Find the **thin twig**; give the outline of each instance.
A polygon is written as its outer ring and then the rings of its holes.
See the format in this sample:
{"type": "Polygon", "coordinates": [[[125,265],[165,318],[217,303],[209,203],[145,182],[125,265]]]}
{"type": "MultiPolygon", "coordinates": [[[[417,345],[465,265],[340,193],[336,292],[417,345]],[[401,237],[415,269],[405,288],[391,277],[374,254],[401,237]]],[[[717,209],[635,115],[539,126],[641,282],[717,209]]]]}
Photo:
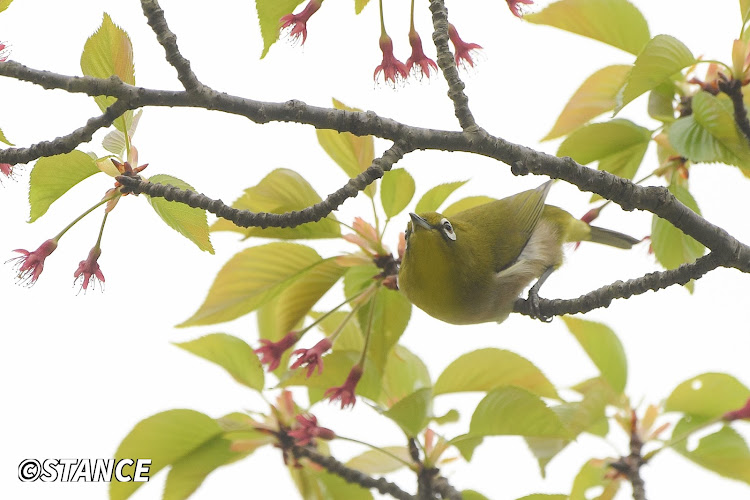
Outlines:
{"type": "Polygon", "coordinates": [[[718,88],[729,97],[733,105],[735,122],[745,138],[750,145],[750,125],[744,103],[742,89],[742,83],[740,80],[732,79],[729,80],[721,78],[718,81],[718,88]]]}
{"type": "Polygon", "coordinates": [[[317,464],[323,467],[329,472],[338,476],[351,483],[357,484],[366,489],[375,489],[382,494],[389,495],[399,500],[415,500],[415,497],[399,488],[396,484],[389,481],[382,477],[376,479],[361,472],[348,467],[341,462],[330,456],[325,456],[308,447],[293,446],[292,451],[296,458],[305,457],[317,464]]]}

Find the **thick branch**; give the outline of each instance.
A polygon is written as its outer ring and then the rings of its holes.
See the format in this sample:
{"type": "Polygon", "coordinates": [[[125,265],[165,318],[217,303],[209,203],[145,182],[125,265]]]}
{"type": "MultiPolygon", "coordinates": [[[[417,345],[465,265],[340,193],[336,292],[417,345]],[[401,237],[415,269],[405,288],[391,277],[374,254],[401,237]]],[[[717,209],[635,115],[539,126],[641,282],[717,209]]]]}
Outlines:
{"type": "MultiPolygon", "coordinates": [[[[540,300],[540,312],[544,317],[587,312],[597,308],[608,307],[613,299],[626,298],[644,293],[650,290],[656,291],[677,284],[683,285],[693,279],[697,279],[721,265],[721,260],[716,253],[711,252],[690,264],[685,264],[676,269],[650,273],[636,279],[615,282],[574,299],[540,300]]],[[[515,304],[514,311],[526,315],[532,316],[530,300],[518,299],[515,304]]]]}
{"type": "Polygon", "coordinates": [[[449,31],[448,13],[443,0],[430,0],[430,8],[432,15],[434,30],[432,37],[437,51],[437,62],[444,76],[449,87],[448,95],[454,104],[455,114],[463,131],[476,132],[481,130],[477,125],[468,105],[468,98],[463,91],[465,86],[459,76],[454,56],[451,52],[448,44],[449,36],[449,31]]]}
{"type": "Polygon", "coordinates": [[[142,10],[147,18],[147,22],[157,36],[157,41],[165,48],[166,59],[177,71],[179,79],[183,86],[188,92],[201,90],[204,86],[197,78],[191,68],[190,62],[180,53],[176,40],[176,36],[168,27],[163,11],[160,7],[157,0],[141,0],[142,10]]]}
{"type": "Polygon", "coordinates": [[[748,143],[750,143],[750,125],[744,103],[742,91],[742,81],[733,79],[730,80],[718,79],[718,88],[728,96],[732,102],[734,111],[735,122],[748,143]]]}
{"type": "Polygon", "coordinates": [[[116,178],[123,186],[125,192],[143,193],[153,197],[162,197],[169,201],[181,202],[194,208],[201,208],[230,221],[241,227],[295,227],[305,223],[319,221],[335,210],[346,200],[354,197],[371,183],[380,178],[411,149],[400,141],[389,148],[382,157],[374,160],[371,166],[357,176],[349,180],[343,187],[331,194],[324,200],[300,211],[289,212],[282,214],[241,210],[228,206],[220,200],[215,200],[193,191],[180,189],[170,185],[153,184],[136,177],[123,175],[116,178]]]}
{"type": "Polygon", "coordinates": [[[440,495],[443,499],[452,500],[462,500],[462,494],[451,485],[446,478],[441,476],[436,476],[433,480],[432,486],[434,491],[440,495]]]}
{"type": "Polygon", "coordinates": [[[347,467],[341,462],[330,456],[326,456],[322,455],[313,449],[308,447],[293,446],[292,451],[296,458],[305,457],[317,464],[323,467],[329,472],[342,478],[348,482],[357,484],[367,489],[375,489],[382,494],[389,495],[399,500],[415,500],[415,497],[402,490],[395,484],[388,481],[383,477],[376,479],[356,470],[347,467]]]}
{"type": "MultiPolygon", "coordinates": [[[[470,152],[496,159],[510,165],[512,172],[518,175],[533,173],[564,180],[584,191],[596,193],[619,204],[626,210],[640,209],[649,211],[669,221],[679,229],[722,256],[725,265],[750,273],[750,247],[741,243],[719,227],[711,224],[680,202],[664,188],[648,186],[643,187],[604,171],[591,169],[578,164],[569,158],[560,158],[532,150],[486,134],[481,135],[413,127],[379,116],[372,112],[355,112],[310,106],[299,101],[280,103],[261,102],[213,92],[205,96],[195,96],[185,92],[152,90],[125,85],[115,79],[100,80],[90,87],[85,85],[95,79],[67,77],[33,70],[17,63],[0,63],[0,75],[25,79],[49,88],[70,88],[72,92],[82,92],[92,95],[106,94],[121,98],[127,96],[131,108],[147,106],[174,106],[210,109],[244,116],[258,123],[277,121],[296,122],[358,135],[372,135],[395,141],[404,140],[414,149],[428,149],[470,152]],[[41,74],[47,77],[44,81],[36,79],[41,74]]],[[[0,151],[0,162],[13,163],[11,152],[20,150],[9,149],[0,151]]],[[[29,154],[24,161],[28,161],[35,156],[29,154]]]]}

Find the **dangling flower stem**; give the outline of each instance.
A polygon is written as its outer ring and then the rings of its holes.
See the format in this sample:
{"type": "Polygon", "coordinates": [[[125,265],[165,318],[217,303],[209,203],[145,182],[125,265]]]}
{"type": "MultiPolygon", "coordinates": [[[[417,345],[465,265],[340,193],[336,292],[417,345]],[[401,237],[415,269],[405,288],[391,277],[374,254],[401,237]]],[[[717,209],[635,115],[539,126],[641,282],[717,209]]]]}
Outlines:
{"type": "MultiPolygon", "coordinates": [[[[57,234],[53,239],[58,240],[70,229],[82,219],[100,206],[121,195],[122,194],[118,191],[112,195],[104,198],[100,201],[88,209],[80,215],[57,234]]],[[[99,241],[101,238],[101,232],[100,230],[99,241]]],[[[104,222],[102,224],[102,231],[103,227],[104,222]]],[[[104,219],[106,221],[106,214],[104,219]]]]}
{"type": "Polygon", "coordinates": [[[401,463],[406,467],[410,468],[414,465],[402,459],[402,458],[387,450],[361,440],[356,439],[342,436],[337,434],[335,438],[359,444],[366,446],[373,450],[377,451],[389,456],[395,460],[401,463]]]}
{"type": "Polygon", "coordinates": [[[379,12],[380,16],[381,32],[381,36],[386,35],[387,35],[384,23],[384,17],[383,0],[379,0],[379,12]]]}
{"type": "Polygon", "coordinates": [[[375,290],[372,297],[370,307],[365,335],[365,341],[360,358],[357,364],[363,369],[366,357],[366,354],[369,346],[376,303],[377,295],[377,287],[380,285],[377,283],[370,287],[375,290]]]}

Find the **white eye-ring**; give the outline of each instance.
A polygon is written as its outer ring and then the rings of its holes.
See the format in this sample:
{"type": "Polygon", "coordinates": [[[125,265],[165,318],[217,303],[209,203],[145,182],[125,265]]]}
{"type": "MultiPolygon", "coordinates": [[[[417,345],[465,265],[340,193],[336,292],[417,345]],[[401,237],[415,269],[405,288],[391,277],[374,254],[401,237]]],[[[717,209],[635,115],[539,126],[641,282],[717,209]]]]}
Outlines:
{"type": "Polygon", "coordinates": [[[456,239],[456,235],[450,222],[445,218],[441,219],[442,230],[446,237],[447,237],[451,240],[455,241],[456,239]]]}

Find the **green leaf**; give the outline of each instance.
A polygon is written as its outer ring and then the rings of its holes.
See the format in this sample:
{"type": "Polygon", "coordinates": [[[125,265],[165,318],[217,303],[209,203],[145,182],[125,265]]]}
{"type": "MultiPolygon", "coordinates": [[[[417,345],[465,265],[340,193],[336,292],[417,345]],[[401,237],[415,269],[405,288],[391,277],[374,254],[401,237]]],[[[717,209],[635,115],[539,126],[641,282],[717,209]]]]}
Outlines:
{"type": "Polygon", "coordinates": [[[419,214],[433,211],[437,211],[451,193],[468,182],[469,181],[457,181],[438,185],[428,190],[419,200],[415,208],[415,212],[419,214]]]}
{"type": "MultiPolygon", "coordinates": [[[[146,457],[151,459],[150,477],[154,476],[161,469],[176,462],[223,432],[215,420],[201,413],[192,410],[178,409],[159,413],[139,422],[123,440],[115,453],[115,459],[146,457]]],[[[109,493],[110,500],[125,500],[144,482],[111,482],[109,493]]],[[[125,474],[130,472],[125,468],[125,474]]]]}
{"type": "Polygon", "coordinates": [[[510,386],[505,386],[493,390],[486,395],[477,406],[472,416],[470,427],[470,433],[474,435],[515,435],[541,437],[555,437],[568,438],[570,434],[563,424],[558,415],[537,396],[521,388],[510,386]]]}
{"type": "Polygon", "coordinates": [[[600,41],[621,49],[632,54],[638,54],[650,39],[649,29],[646,21],[640,11],[627,0],[563,0],[550,5],[539,13],[524,14],[524,20],[536,24],[548,25],[600,41]]]}
{"type": "Polygon", "coordinates": [[[461,496],[462,500],[489,500],[487,497],[476,491],[472,490],[461,490],[461,496]]]}
{"type": "Polygon", "coordinates": [[[7,9],[12,2],[14,0],[0,0],[0,12],[1,12],[7,9]]]}
{"type": "Polygon", "coordinates": [[[629,65],[612,65],[599,70],[586,79],[570,99],[561,113],[552,129],[542,140],[548,140],[566,135],[603,113],[614,109],[616,102],[616,96],[619,90],[624,84],[631,68],[629,65]]]}
{"type": "Polygon", "coordinates": [[[444,216],[449,217],[468,209],[471,208],[488,203],[496,199],[488,196],[479,195],[481,196],[470,196],[457,201],[446,208],[442,212],[444,216]]]}
{"type": "MultiPolygon", "coordinates": [[[[724,477],[738,480],[750,484],[750,450],[746,442],[738,432],[729,426],[725,425],[718,431],[702,438],[695,449],[688,450],[686,440],[680,440],[672,446],[676,451],[697,464],[724,477]]],[[[673,435],[680,436],[688,432],[692,426],[691,421],[682,418],[675,427],[673,435]]]]}
{"type": "Polygon", "coordinates": [[[399,425],[404,432],[410,437],[416,437],[427,425],[432,412],[432,392],[431,388],[423,388],[405,397],[399,401],[383,414],[399,425]]]}
{"type": "Polygon", "coordinates": [[[684,68],[694,64],[696,59],[685,45],[674,37],[667,35],[658,35],[651,39],[643,50],[638,56],[627,80],[617,97],[618,102],[614,112],[617,113],[627,104],[644,93],[651,90],[668,81],[674,75],[684,68]]]}
{"type": "Polygon", "coordinates": [[[649,130],[624,119],[617,119],[607,122],[589,124],[578,129],[569,135],[562,143],[558,149],[557,156],[569,156],[579,163],[584,164],[599,161],[599,169],[604,170],[624,178],[632,179],[641,163],[649,144],[651,137],[649,130]]]}
{"type": "MultiPolygon", "coordinates": [[[[704,254],[706,247],[691,237],[686,235],[669,222],[654,215],[652,219],[651,244],[655,256],[661,265],[668,269],[675,269],[684,263],[691,263],[704,254]]],[[[695,200],[686,188],[679,185],[674,184],[669,186],[669,190],[679,201],[700,215],[700,211],[695,200]]]]}
{"type": "Polygon", "coordinates": [[[380,402],[389,408],[408,395],[421,389],[432,387],[431,379],[427,367],[421,359],[406,348],[396,344],[388,357],[385,365],[380,402]]]}
{"type": "MultiPolygon", "coordinates": [[[[125,134],[121,131],[116,129],[107,133],[102,141],[102,147],[122,159],[127,157],[125,134]]],[[[142,109],[135,113],[128,130],[128,136],[131,140],[134,135],[143,111],[142,109]]]]}
{"type": "Polygon", "coordinates": [[[696,163],[703,162],[719,162],[740,167],[744,169],[750,169],[750,147],[737,128],[734,120],[732,104],[726,96],[716,97],[706,92],[700,92],[692,98],[692,114],[678,119],[670,126],[668,131],[670,144],[683,156],[696,163]]]}
{"type": "Polygon", "coordinates": [[[280,294],[282,290],[301,277],[304,273],[325,262],[312,248],[303,245],[285,242],[276,242],[248,248],[234,255],[222,268],[217,275],[204,302],[192,316],[177,327],[212,324],[231,320],[253,311],[280,294]]]}
{"type": "MultiPolygon", "coordinates": [[[[114,24],[108,14],[104,13],[102,23],[95,33],[89,37],[85,44],[80,63],[83,75],[106,79],[114,75],[126,84],[135,85],[132,44],[127,33],[118,26],[114,24]]],[[[113,123],[117,129],[124,133],[129,128],[134,114],[130,109],[113,123]]],[[[118,99],[102,95],[94,98],[98,106],[103,112],[118,99]]]]}
{"type": "Polygon", "coordinates": [[[302,0],[255,0],[256,7],[263,44],[263,49],[260,58],[264,58],[267,54],[272,44],[279,40],[280,20],[284,15],[290,14],[294,11],[295,7],[302,3],[302,0]]]}
{"type": "Polygon", "coordinates": [[[399,292],[388,289],[380,286],[375,294],[358,312],[358,318],[361,331],[366,335],[370,309],[374,307],[374,311],[368,356],[375,364],[378,370],[382,373],[384,369],[392,350],[405,330],[411,315],[411,304],[405,296],[399,292]]]}
{"type": "Polygon", "coordinates": [[[29,222],[33,222],[46,213],[52,203],[81,181],[94,174],[99,172],[95,162],[88,154],[75,150],[69,153],[48,157],[42,157],[35,164],[30,175],[30,186],[29,191],[30,213],[29,222]]]}
{"type": "MultiPolygon", "coordinates": [[[[214,254],[214,250],[210,240],[207,218],[205,210],[191,207],[182,203],[173,202],[161,197],[152,197],[145,195],[150,204],[159,217],[168,225],[197,245],[199,249],[214,254]]],[[[155,184],[170,185],[185,190],[196,191],[191,185],[173,176],[163,174],[159,174],[148,178],[149,182],[155,184]]]]}
{"type": "Polygon", "coordinates": [[[381,272],[379,268],[373,264],[371,265],[363,265],[350,267],[346,272],[344,279],[344,289],[345,297],[349,298],[353,297],[367,286],[371,285],[374,282],[372,278],[381,272]]]}
{"type": "Polygon", "coordinates": [[[744,25],[747,21],[750,17],[750,0],[740,0],[740,12],[742,17],[742,21],[744,25]]]}
{"type": "Polygon", "coordinates": [[[613,499],[619,488],[621,481],[615,481],[607,478],[606,474],[610,469],[606,462],[601,460],[597,461],[592,459],[584,465],[576,476],[573,483],[569,500],[608,500],[613,499]],[[589,494],[591,490],[598,487],[603,488],[603,492],[599,496],[593,497],[589,494]]]}
{"type": "Polygon", "coordinates": [[[613,330],[606,325],[569,316],[563,316],[562,318],[567,327],[599,370],[602,376],[616,393],[622,393],[626,385],[628,372],[626,355],[623,346],[613,330]]]}
{"type": "Polygon", "coordinates": [[[325,500],[336,500],[340,499],[353,500],[372,500],[373,496],[371,492],[357,484],[348,482],[343,478],[325,471],[319,471],[317,475],[318,482],[322,485],[323,495],[321,498],[325,500]]]}
{"type": "Polygon", "coordinates": [[[480,435],[464,434],[455,437],[448,442],[456,448],[467,462],[471,461],[474,452],[479,445],[482,444],[484,438],[480,435]]]}
{"type": "MultiPolygon", "coordinates": [[[[348,132],[340,133],[334,130],[326,129],[316,129],[318,142],[325,151],[345,172],[351,178],[355,177],[368,168],[374,160],[374,140],[372,136],[356,136],[348,132]]],[[[333,98],[333,108],[349,111],[361,111],[360,109],[349,107],[333,98]]],[[[372,199],[375,194],[375,187],[374,183],[365,188],[364,193],[372,199]]]]}
{"type": "Polygon", "coordinates": [[[173,344],[207,360],[217,364],[225,369],[237,382],[259,391],[264,389],[264,372],[258,357],[250,346],[242,340],[231,335],[220,333],[207,335],[191,341],[173,344]]]}
{"type": "Polygon", "coordinates": [[[560,399],[554,387],[542,372],[530,361],[510,351],[492,348],[486,348],[467,353],[454,360],[441,374],[435,384],[434,391],[435,395],[458,392],[477,391],[485,392],[501,386],[511,385],[523,388],[539,396],[560,399]]]}
{"type": "Polygon", "coordinates": [[[294,280],[274,299],[264,305],[258,314],[259,322],[263,314],[264,323],[261,333],[261,337],[275,341],[280,339],[299,324],[324,294],[328,292],[344,273],[346,269],[338,265],[334,258],[324,260],[307,271],[294,280]]]}
{"type": "Polygon", "coordinates": [[[385,173],[382,179],[381,188],[381,202],[385,213],[388,219],[397,215],[406,208],[414,195],[415,189],[415,182],[412,176],[404,169],[395,169],[385,173]]]}
{"type": "MultiPolygon", "coordinates": [[[[311,392],[310,403],[315,403],[323,398],[323,392],[329,388],[341,386],[346,379],[352,367],[359,361],[360,353],[349,351],[335,351],[323,357],[324,368],[321,374],[316,373],[308,378],[306,368],[301,368],[289,373],[280,382],[281,387],[301,386],[319,390],[315,393],[311,392]]],[[[370,363],[365,363],[365,367],[362,377],[356,387],[355,393],[373,401],[377,401],[381,393],[380,384],[381,376],[378,370],[370,363]]]]}
{"type": "Polygon", "coordinates": [[[173,464],[168,474],[162,498],[164,500],[183,500],[188,498],[202,483],[209,474],[219,467],[247,454],[236,453],[230,450],[231,441],[220,437],[215,437],[202,445],[192,452],[182,457],[173,464]]]}
{"type": "Polygon", "coordinates": [[[516,499],[519,500],[568,500],[568,496],[564,494],[532,494],[516,499]]]}
{"type": "Polygon", "coordinates": [[[374,475],[385,474],[398,470],[405,466],[403,462],[411,463],[412,460],[408,448],[401,446],[386,446],[381,449],[400,458],[402,462],[378,449],[369,450],[352,458],[346,462],[346,466],[360,471],[366,474],[374,475]]]}
{"type": "Polygon", "coordinates": [[[369,2],[369,0],[355,0],[355,14],[360,14],[364,8],[369,2]]]}
{"type": "MultiPolygon", "coordinates": [[[[232,207],[253,212],[265,212],[279,214],[304,209],[322,201],[320,197],[310,184],[299,174],[293,170],[281,168],[272,171],[255,186],[246,189],[243,195],[233,203],[232,207]]],[[[233,231],[242,234],[247,238],[254,236],[258,237],[282,239],[298,239],[335,238],[341,235],[340,227],[333,215],[329,215],[319,221],[306,223],[293,228],[262,228],[256,227],[242,228],[225,219],[218,219],[211,227],[211,231],[233,231]]]]}
{"type": "MultiPolygon", "coordinates": [[[[333,346],[333,350],[352,351],[361,351],[364,346],[364,340],[357,321],[352,316],[346,323],[336,339],[333,346]]],[[[344,321],[350,313],[350,311],[335,311],[329,315],[316,326],[327,336],[331,335],[344,321]]],[[[310,315],[315,321],[325,313],[319,312],[311,312],[310,315]]]]}
{"type": "Polygon", "coordinates": [[[718,417],[729,411],[735,410],[742,407],[750,397],[750,390],[733,376],[727,374],[710,372],[702,374],[685,381],[676,387],[665,402],[665,411],[678,411],[694,416],[708,419],[718,417]]]}
{"type": "Polygon", "coordinates": [[[0,128],[0,142],[2,142],[10,146],[14,146],[14,144],[9,141],[6,137],[2,130],[0,128]]]}
{"type": "Polygon", "coordinates": [[[669,123],[674,122],[675,118],[674,100],[675,96],[675,85],[671,82],[665,82],[650,91],[648,102],[648,114],[654,119],[669,123]]]}

